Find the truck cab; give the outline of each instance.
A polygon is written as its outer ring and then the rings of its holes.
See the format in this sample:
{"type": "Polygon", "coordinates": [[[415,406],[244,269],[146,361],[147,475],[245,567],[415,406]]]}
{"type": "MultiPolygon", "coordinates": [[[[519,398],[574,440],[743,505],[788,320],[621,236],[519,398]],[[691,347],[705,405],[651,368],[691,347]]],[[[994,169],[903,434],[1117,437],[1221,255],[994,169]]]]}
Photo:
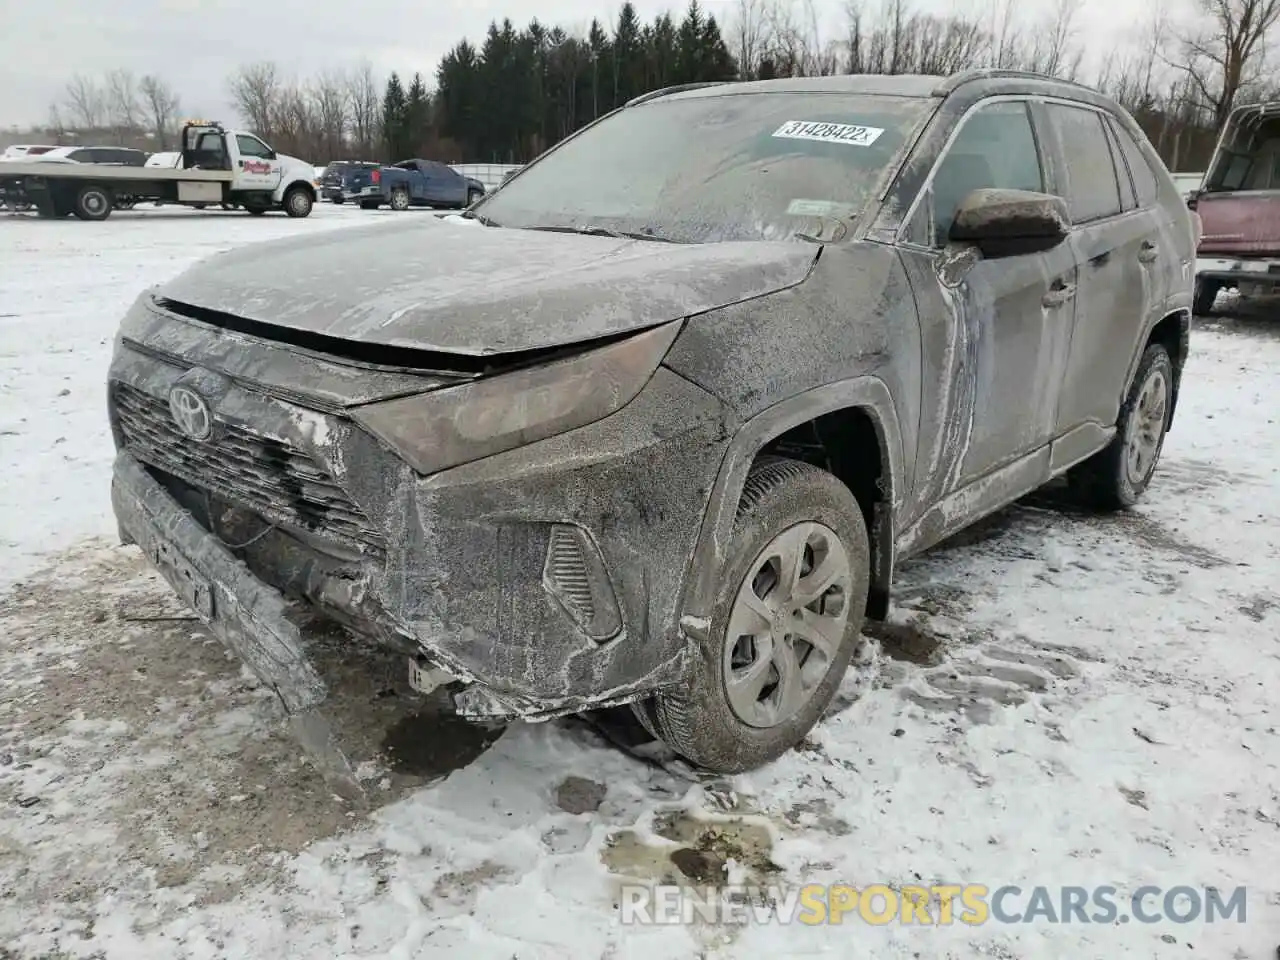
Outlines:
{"type": "Polygon", "coordinates": [[[316,198],[313,184],[314,168],[302,160],[278,153],[257,136],[249,132],[228,130],[213,121],[189,121],[182,127],[180,169],[228,171],[233,175],[225,197],[216,199],[242,203],[251,214],[282,206],[292,215],[307,215],[316,198]]]}
{"type": "Polygon", "coordinates": [[[1187,201],[1202,223],[1197,252],[1194,313],[1207,315],[1221,289],[1235,288],[1242,297],[1272,294],[1280,288],[1280,100],[1239,106],[1229,114],[1199,189],[1187,201]]]}

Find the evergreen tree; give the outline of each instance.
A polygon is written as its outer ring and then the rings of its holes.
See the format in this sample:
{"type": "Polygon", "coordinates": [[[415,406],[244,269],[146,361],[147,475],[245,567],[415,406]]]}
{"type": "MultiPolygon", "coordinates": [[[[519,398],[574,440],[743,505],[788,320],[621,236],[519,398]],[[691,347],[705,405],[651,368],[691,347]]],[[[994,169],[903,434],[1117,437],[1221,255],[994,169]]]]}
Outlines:
{"type": "Polygon", "coordinates": [[[419,154],[424,144],[429,140],[430,130],[430,100],[421,73],[415,73],[407,94],[404,111],[405,145],[409,154],[419,154]]]}
{"type": "Polygon", "coordinates": [[[409,150],[408,133],[407,99],[401,80],[396,72],[392,72],[389,78],[383,100],[383,133],[385,148],[393,163],[406,158],[409,150]]]}

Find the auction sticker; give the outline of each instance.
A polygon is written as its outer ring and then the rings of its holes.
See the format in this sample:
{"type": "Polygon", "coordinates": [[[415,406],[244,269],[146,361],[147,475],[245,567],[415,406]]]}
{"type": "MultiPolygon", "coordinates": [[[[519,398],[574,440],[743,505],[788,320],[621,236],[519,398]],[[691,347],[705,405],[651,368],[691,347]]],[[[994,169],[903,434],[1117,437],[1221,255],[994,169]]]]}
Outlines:
{"type": "Polygon", "coordinates": [[[882,128],[840,123],[792,120],[785,123],[771,135],[776,138],[797,139],[857,146],[870,146],[885,132],[882,128]]]}

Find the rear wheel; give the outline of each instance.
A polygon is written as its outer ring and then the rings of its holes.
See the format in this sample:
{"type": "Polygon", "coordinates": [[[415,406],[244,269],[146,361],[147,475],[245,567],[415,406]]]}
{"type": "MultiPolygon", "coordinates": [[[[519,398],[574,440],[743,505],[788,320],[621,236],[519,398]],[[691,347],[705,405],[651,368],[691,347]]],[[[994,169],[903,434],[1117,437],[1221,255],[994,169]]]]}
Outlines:
{"type": "Polygon", "coordinates": [[[84,186],[78,193],[74,203],[73,212],[77,218],[89,221],[99,221],[104,220],[110,215],[112,208],[112,199],[111,194],[106,188],[96,185],[84,186]]]}
{"type": "Polygon", "coordinates": [[[294,218],[305,218],[311,213],[313,206],[313,199],[309,190],[301,186],[295,186],[286,191],[283,201],[284,210],[288,216],[294,218]]]}
{"type": "Polygon", "coordinates": [[[408,209],[409,205],[409,197],[408,192],[402,189],[397,189],[392,191],[390,199],[390,208],[397,211],[403,211],[408,209]]]}
{"type": "Polygon", "coordinates": [[[1223,285],[1222,281],[1207,279],[1197,279],[1194,286],[1193,303],[1193,313],[1197,315],[1207,315],[1212,312],[1216,298],[1223,285]]]}
{"type": "Polygon", "coordinates": [[[796,460],[769,458],[758,461],[749,474],[728,547],[706,641],[694,652],[684,682],[635,708],[643,724],[686,759],[718,773],[738,773],[771,762],[799,743],[821,716],[839,687],[859,641],[870,580],[870,544],[860,507],[846,486],[828,472],[796,460]]]}
{"type": "Polygon", "coordinates": [[[1173,399],[1174,369],[1167,350],[1161,344],[1150,344],[1144,353],[1128,395],[1120,410],[1115,437],[1107,447],[1069,472],[1068,480],[1077,497],[1086,505],[1105,512],[1133,506],[1149,486],[1161,453],[1173,399]]]}

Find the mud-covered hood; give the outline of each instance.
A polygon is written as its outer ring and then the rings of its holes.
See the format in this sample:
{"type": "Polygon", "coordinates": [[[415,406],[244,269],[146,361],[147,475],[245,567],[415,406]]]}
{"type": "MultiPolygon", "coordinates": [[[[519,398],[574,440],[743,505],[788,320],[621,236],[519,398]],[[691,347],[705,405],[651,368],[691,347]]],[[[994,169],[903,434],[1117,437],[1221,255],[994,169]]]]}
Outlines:
{"type": "Polygon", "coordinates": [[[205,260],[153,293],[180,303],[298,330],[392,346],[475,355],[531,350],[579,342],[643,328],[773,292],[804,280],[820,248],[802,241],[677,244],[480,226],[472,221],[453,223],[406,213],[404,226],[382,224],[246,246],[205,260]]]}

